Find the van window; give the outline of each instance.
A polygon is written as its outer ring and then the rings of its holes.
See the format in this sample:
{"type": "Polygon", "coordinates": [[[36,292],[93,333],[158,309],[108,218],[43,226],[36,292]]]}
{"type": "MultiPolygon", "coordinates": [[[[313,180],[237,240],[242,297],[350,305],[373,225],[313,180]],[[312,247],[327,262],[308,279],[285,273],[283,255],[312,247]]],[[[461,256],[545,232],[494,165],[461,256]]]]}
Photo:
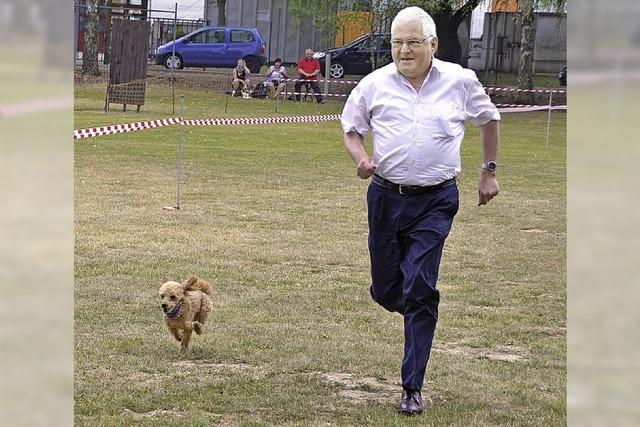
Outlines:
{"type": "Polygon", "coordinates": [[[252,33],[248,31],[240,30],[231,30],[231,43],[245,43],[254,41],[254,38],[252,33]]]}

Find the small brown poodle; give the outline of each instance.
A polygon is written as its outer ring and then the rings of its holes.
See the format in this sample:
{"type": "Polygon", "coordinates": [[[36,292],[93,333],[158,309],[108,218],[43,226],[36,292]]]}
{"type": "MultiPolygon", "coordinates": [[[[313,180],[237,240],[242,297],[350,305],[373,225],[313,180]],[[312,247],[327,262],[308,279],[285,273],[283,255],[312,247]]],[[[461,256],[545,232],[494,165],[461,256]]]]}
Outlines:
{"type": "Polygon", "coordinates": [[[192,331],[199,335],[204,334],[204,326],[207,321],[212,309],[212,288],[210,284],[194,276],[190,275],[183,284],[172,281],[165,282],[160,288],[159,295],[162,300],[161,306],[165,314],[165,322],[169,330],[177,341],[181,342],[181,352],[188,352],[192,331]]]}

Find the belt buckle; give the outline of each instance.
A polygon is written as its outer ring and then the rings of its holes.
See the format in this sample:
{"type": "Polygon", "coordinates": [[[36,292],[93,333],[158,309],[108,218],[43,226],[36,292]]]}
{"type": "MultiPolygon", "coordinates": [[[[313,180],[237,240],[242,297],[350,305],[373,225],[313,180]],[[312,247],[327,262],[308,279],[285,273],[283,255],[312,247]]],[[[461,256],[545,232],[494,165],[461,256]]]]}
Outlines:
{"type": "Polygon", "coordinates": [[[399,183],[398,188],[399,194],[403,195],[407,195],[403,190],[404,185],[400,184],[399,183]]]}

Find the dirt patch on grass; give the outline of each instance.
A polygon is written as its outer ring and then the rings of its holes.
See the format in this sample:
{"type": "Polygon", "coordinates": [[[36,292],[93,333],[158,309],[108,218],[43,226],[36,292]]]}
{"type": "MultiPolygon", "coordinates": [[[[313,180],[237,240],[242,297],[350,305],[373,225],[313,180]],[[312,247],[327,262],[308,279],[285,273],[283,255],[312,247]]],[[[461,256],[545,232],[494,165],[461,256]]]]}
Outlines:
{"type": "Polygon", "coordinates": [[[537,326],[529,328],[531,331],[551,336],[566,336],[567,332],[566,327],[562,326],[537,326]]]}
{"type": "Polygon", "coordinates": [[[545,234],[547,233],[552,234],[563,235],[567,233],[563,231],[554,231],[542,229],[534,228],[524,228],[520,230],[520,231],[524,233],[539,234],[545,234]]]}
{"type": "Polygon", "coordinates": [[[525,228],[520,230],[521,232],[537,234],[546,233],[550,232],[547,230],[532,228],[525,228]]]}
{"type": "Polygon", "coordinates": [[[391,401],[396,394],[376,392],[370,392],[359,390],[341,390],[337,392],[338,395],[355,403],[380,402],[387,402],[391,401]]]}
{"type": "Polygon", "coordinates": [[[175,410],[162,410],[164,409],[155,410],[143,413],[138,413],[128,409],[125,409],[124,412],[126,415],[130,415],[134,418],[138,419],[147,418],[183,418],[186,414],[182,412],[175,410]]]}
{"type": "Polygon", "coordinates": [[[161,384],[165,377],[165,376],[157,373],[137,372],[132,372],[127,375],[127,380],[133,383],[141,385],[146,385],[148,386],[161,384]]]}
{"type": "Polygon", "coordinates": [[[217,363],[209,361],[203,360],[184,360],[173,363],[173,366],[191,368],[207,368],[221,370],[243,371],[250,370],[257,370],[258,368],[248,364],[236,363],[238,364],[228,363],[217,363]]]}
{"type": "Polygon", "coordinates": [[[203,372],[206,373],[243,373],[257,379],[263,377],[265,374],[264,370],[259,367],[242,363],[218,363],[206,360],[184,360],[173,363],[173,366],[182,370],[203,372]]]}
{"type": "Polygon", "coordinates": [[[387,403],[397,399],[401,391],[401,385],[392,383],[388,380],[379,378],[369,377],[361,377],[351,373],[335,372],[315,372],[310,375],[318,377],[323,381],[338,387],[336,394],[354,403],[383,402],[387,403]]]}
{"type": "Polygon", "coordinates": [[[509,362],[516,362],[529,360],[528,354],[524,349],[514,346],[499,346],[493,349],[477,347],[472,347],[460,344],[452,343],[436,343],[432,346],[434,351],[449,354],[462,356],[466,358],[479,359],[486,359],[509,362]]]}

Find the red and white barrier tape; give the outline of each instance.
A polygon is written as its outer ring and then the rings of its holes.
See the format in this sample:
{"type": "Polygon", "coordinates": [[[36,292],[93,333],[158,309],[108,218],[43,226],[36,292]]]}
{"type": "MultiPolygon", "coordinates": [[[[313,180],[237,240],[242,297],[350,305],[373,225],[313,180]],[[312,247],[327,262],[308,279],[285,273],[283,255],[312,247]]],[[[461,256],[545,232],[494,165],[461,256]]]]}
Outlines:
{"type": "Polygon", "coordinates": [[[340,80],[334,79],[336,80],[324,79],[313,80],[301,79],[286,79],[286,82],[299,82],[314,83],[312,82],[323,83],[327,82],[329,83],[350,84],[356,84],[356,85],[360,82],[358,81],[340,80]]]}
{"type": "Polygon", "coordinates": [[[533,106],[508,107],[498,108],[499,113],[514,113],[529,112],[547,110],[568,110],[566,105],[553,106],[549,107],[548,105],[537,105],[533,106]]]}
{"type": "MultiPolygon", "coordinates": [[[[292,95],[311,96],[316,96],[315,93],[311,92],[292,92],[288,91],[287,93],[286,91],[286,95],[292,95]]],[[[329,93],[325,95],[322,91],[318,94],[321,96],[334,97],[347,97],[350,95],[348,94],[331,94],[329,93]]]]}
{"type": "Polygon", "coordinates": [[[98,127],[74,130],[74,139],[80,139],[90,137],[100,136],[112,134],[128,132],[165,126],[169,125],[178,124],[183,120],[179,117],[171,118],[122,124],[98,127]]]}
{"type": "MultiPolygon", "coordinates": [[[[552,93],[565,94],[567,91],[557,90],[527,90],[515,88],[491,88],[487,87],[486,89],[490,92],[494,91],[511,92],[509,93],[521,92],[552,93]]],[[[348,97],[350,94],[334,94],[332,93],[324,94],[321,90],[320,95],[330,97],[348,97]]],[[[300,95],[316,95],[312,92],[289,92],[288,90],[287,94],[300,95]]],[[[519,106],[514,104],[503,104],[505,105],[514,106],[519,106]]],[[[523,105],[519,104],[521,106],[527,106],[523,105]]]]}
{"type": "MultiPolygon", "coordinates": [[[[179,117],[157,120],[91,128],[74,130],[74,139],[80,139],[153,128],[182,123],[187,126],[223,126],[246,125],[256,125],[290,123],[302,123],[332,121],[340,120],[342,114],[332,114],[328,115],[289,116],[275,117],[222,118],[212,119],[193,119],[183,120],[179,117]]],[[[506,113],[513,112],[524,112],[546,110],[550,108],[549,106],[526,106],[524,107],[498,108],[498,111],[506,113]]],[[[550,107],[553,110],[566,110],[566,105],[550,107]]]]}
{"type": "Polygon", "coordinates": [[[557,89],[522,89],[514,87],[484,87],[487,91],[492,92],[511,92],[534,93],[562,93],[562,94],[566,93],[566,90],[557,89]]]}
{"type": "Polygon", "coordinates": [[[74,102],[72,98],[53,98],[51,99],[43,99],[26,101],[13,104],[4,105],[0,105],[0,118],[35,113],[45,111],[53,111],[73,107],[74,102]]]}
{"type": "MultiPolygon", "coordinates": [[[[567,91],[563,89],[522,89],[515,87],[486,86],[484,89],[491,92],[510,92],[533,93],[554,93],[565,94],[567,91]]],[[[329,83],[350,84],[354,84],[358,85],[359,81],[342,80],[334,79],[335,80],[327,79],[310,80],[300,79],[287,79],[286,82],[312,82],[323,83],[327,82],[329,83]]],[[[345,96],[343,95],[333,95],[336,96],[345,96]]]]}
{"type": "Polygon", "coordinates": [[[219,126],[242,125],[278,124],[283,123],[295,123],[318,122],[339,120],[341,115],[339,114],[334,114],[330,115],[320,115],[298,116],[268,117],[239,118],[213,119],[198,119],[186,120],[184,121],[185,125],[194,126],[219,126]]]}
{"type": "MultiPolygon", "coordinates": [[[[522,104],[493,104],[498,108],[524,108],[535,107],[539,107],[538,105],[522,104]]],[[[549,106],[541,106],[545,108],[549,106]]]]}
{"type": "MultiPolygon", "coordinates": [[[[297,123],[318,122],[340,120],[340,114],[334,114],[330,115],[289,116],[277,117],[260,117],[238,118],[202,119],[194,119],[184,120],[184,124],[188,126],[222,126],[245,125],[275,124],[282,123],[297,123]]],[[[74,139],[79,139],[140,130],[154,128],[181,123],[183,120],[179,117],[141,122],[74,130],[74,139]]]]}

